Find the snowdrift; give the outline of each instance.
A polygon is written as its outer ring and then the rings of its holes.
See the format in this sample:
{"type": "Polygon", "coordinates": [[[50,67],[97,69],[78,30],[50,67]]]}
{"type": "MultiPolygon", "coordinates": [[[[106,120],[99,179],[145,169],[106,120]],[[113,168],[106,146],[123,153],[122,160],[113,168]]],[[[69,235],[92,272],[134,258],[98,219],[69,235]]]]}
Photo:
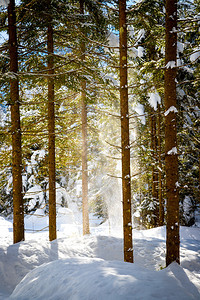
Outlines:
{"type": "Polygon", "coordinates": [[[99,300],[103,299],[110,300],[137,300],[141,299],[151,300],[155,299],[186,300],[199,299],[199,294],[197,289],[189,280],[183,269],[175,263],[163,270],[158,272],[145,269],[134,264],[112,261],[114,262],[93,258],[68,258],[70,259],[60,260],[45,264],[31,271],[21,282],[16,288],[9,299],[21,300],[34,299],[42,300],[46,299],[51,300],[69,299],[74,300],[99,300]]]}

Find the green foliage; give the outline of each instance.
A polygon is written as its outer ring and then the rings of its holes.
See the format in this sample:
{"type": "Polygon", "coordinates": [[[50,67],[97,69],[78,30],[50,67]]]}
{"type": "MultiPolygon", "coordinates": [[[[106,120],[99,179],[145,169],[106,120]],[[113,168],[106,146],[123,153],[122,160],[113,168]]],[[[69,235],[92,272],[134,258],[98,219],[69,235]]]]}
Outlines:
{"type": "Polygon", "coordinates": [[[195,222],[195,211],[199,204],[199,155],[200,151],[199,126],[200,126],[199,119],[200,114],[199,95],[198,91],[199,87],[199,83],[198,76],[199,78],[198,54],[196,61],[194,56],[197,49],[197,45],[199,41],[199,32],[197,24],[197,20],[195,20],[195,14],[198,13],[199,7],[197,2],[192,3],[188,2],[180,2],[180,15],[181,21],[179,25],[180,29],[179,39],[182,44],[177,48],[179,49],[178,56],[183,66],[179,69],[177,78],[178,82],[178,91],[177,89],[179,111],[178,124],[179,160],[179,169],[180,177],[179,181],[180,191],[180,206],[181,224],[189,226],[193,225],[195,222]]]}
{"type": "MultiPolygon", "coordinates": [[[[49,22],[53,24],[54,36],[54,69],[56,128],[56,152],[57,182],[62,183],[74,202],[81,206],[81,194],[79,190],[81,185],[81,130],[80,83],[84,78],[87,88],[86,92],[88,115],[88,158],[90,210],[106,220],[109,214],[108,196],[112,196],[110,191],[116,187],[116,179],[106,175],[120,177],[119,164],[121,157],[120,140],[118,68],[118,50],[112,47],[107,49],[102,45],[108,44],[107,38],[110,32],[115,33],[118,40],[118,1],[84,1],[85,15],[81,14],[79,1],[54,0],[48,2],[23,0],[17,7],[17,21],[20,89],[24,193],[36,184],[40,186],[46,198],[46,188],[48,183],[47,106],[47,27],[49,22]],[[80,48],[81,43],[85,44],[84,60],[80,48]]],[[[161,98],[161,152],[163,196],[165,196],[164,185],[164,133],[163,104],[164,92],[163,88],[164,76],[164,1],[145,0],[141,2],[131,2],[127,13],[128,25],[129,108],[130,112],[131,164],[132,178],[133,212],[140,212],[140,225],[149,228],[156,225],[155,213],[158,209],[158,203],[154,198],[152,190],[152,166],[158,171],[158,162],[152,150],[150,121],[153,114],[158,119],[158,111],[154,111],[149,104],[149,93],[157,91],[161,98]],[[138,103],[143,110],[142,117],[136,108],[138,103]]],[[[192,225],[195,221],[195,211],[199,204],[199,154],[200,150],[199,121],[200,112],[199,97],[199,58],[191,62],[191,55],[198,51],[199,39],[199,26],[195,17],[200,11],[199,1],[179,1],[178,61],[183,66],[178,69],[177,84],[178,105],[179,173],[181,224],[192,225]]],[[[9,85],[10,75],[9,71],[8,40],[0,45],[1,54],[0,67],[0,91],[1,118],[6,113],[5,121],[0,125],[0,211],[9,216],[12,210],[11,139],[9,117],[9,85]]],[[[0,10],[0,30],[4,34],[7,24],[7,10],[0,10]]],[[[29,212],[30,197],[26,204],[26,211],[29,212]]]]}

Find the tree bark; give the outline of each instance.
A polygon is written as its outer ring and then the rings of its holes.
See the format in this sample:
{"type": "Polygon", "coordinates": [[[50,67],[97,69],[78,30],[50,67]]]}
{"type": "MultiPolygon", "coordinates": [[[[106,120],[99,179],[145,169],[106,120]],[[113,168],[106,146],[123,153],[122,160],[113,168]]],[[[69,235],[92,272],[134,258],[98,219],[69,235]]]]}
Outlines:
{"type": "MultiPolygon", "coordinates": [[[[82,132],[82,203],[83,225],[83,235],[88,234],[90,233],[89,224],[88,200],[88,180],[87,159],[87,111],[86,90],[86,82],[83,78],[81,84],[81,110],[82,132]]],[[[81,48],[81,59],[83,63],[85,60],[85,49],[86,49],[84,41],[81,41],[80,50],[81,48]]],[[[84,0],[80,0],[80,12],[83,16],[84,14],[84,0]]]]}
{"type": "Polygon", "coordinates": [[[177,35],[176,31],[177,27],[177,0],[166,0],[166,25],[165,48],[165,65],[167,66],[165,69],[165,157],[166,179],[167,216],[167,229],[166,252],[166,264],[168,265],[174,261],[180,263],[180,256],[179,249],[180,245],[179,234],[179,207],[178,182],[178,167],[177,148],[177,144],[176,105],[176,68],[172,66],[176,64],[177,42],[177,35]]]}
{"type": "Polygon", "coordinates": [[[129,120],[128,97],[128,91],[127,68],[127,36],[126,13],[126,0],[120,0],[119,3],[119,18],[120,46],[119,44],[120,52],[120,99],[121,121],[121,136],[122,158],[122,184],[123,206],[123,220],[124,242],[124,261],[129,262],[133,262],[133,256],[132,233],[132,229],[131,206],[131,187],[130,164],[130,153],[129,130],[129,120]]]}
{"type": "Polygon", "coordinates": [[[11,119],[12,147],[12,165],[13,187],[13,239],[14,243],[24,240],[24,209],[23,205],[22,182],[22,162],[21,139],[20,114],[20,107],[19,92],[18,69],[18,63],[17,42],[16,21],[15,4],[15,0],[10,0],[8,7],[8,24],[9,44],[10,66],[11,77],[10,84],[10,95],[11,115],[11,119]]]}
{"type": "Polygon", "coordinates": [[[53,76],[54,72],[53,67],[54,69],[53,48],[53,28],[50,20],[48,25],[47,38],[48,61],[48,118],[48,154],[49,176],[49,241],[56,239],[56,189],[55,160],[55,122],[54,99],[54,80],[53,76]]]}
{"type": "Polygon", "coordinates": [[[158,104],[158,163],[159,167],[158,174],[158,189],[159,207],[159,225],[162,226],[164,225],[164,203],[162,191],[162,185],[163,187],[162,180],[162,160],[161,156],[162,152],[161,135],[161,117],[160,104],[158,104]]]}
{"type": "Polygon", "coordinates": [[[155,205],[156,203],[156,206],[154,212],[153,211],[154,216],[152,221],[152,225],[155,226],[159,225],[158,224],[159,216],[158,190],[158,170],[157,165],[158,161],[157,144],[157,133],[156,126],[157,120],[154,109],[152,107],[151,109],[151,118],[150,116],[151,124],[151,138],[152,164],[152,196],[154,204],[155,205]]]}

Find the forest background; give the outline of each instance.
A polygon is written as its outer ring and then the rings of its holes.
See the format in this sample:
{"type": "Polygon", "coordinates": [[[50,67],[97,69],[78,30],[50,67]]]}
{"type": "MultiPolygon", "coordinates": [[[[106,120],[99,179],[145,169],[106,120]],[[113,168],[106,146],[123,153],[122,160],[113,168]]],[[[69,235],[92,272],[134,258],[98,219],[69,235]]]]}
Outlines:
{"type": "MultiPolygon", "coordinates": [[[[56,180],[57,205],[82,210],[82,152],[83,120],[81,116],[83,109],[83,85],[87,122],[87,162],[89,211],[106,220],[111,213],[115,214],[114,207],[119,207],[121,199],[121,155],[119,81],[119,31],[117,1],[85,1],[85,13],[81,12],[79,1],[22,1],[16,6],[18,43],[20,113],[21,117],[23,187],[25,215],[31,214],[41,208],[46,215],[49,211],[48,136],[48,77],[54,78],[56,180]],[[48,68],[49,59],[47,45],[47,23],[50,17],[53,29],[54,51],[52,55],[54,62],[53,68],[48,68]],[[47,72],[54,70],[51,75],[47,72]]],[[[165,14],[164,1],[129,2],[127,10],[128,34],[128,80],[132,203],[133,227],[138,228],[150,228],[165,224],[165,211],[166,193],[165,189],[164,118],[164,88],[165,14]]],[[[177,185],[180,197],[180,219],[181,225],[193,226],[198,216],[200,179],[199,172],[200,143],[199,128],[200,124],[199,77],[199,1],[178,1],[177,84],[177,118],[179,177],[177,185]]],[[[1,116],[0,131],[0,202],[1,215],[12,217],[13,210],[12,197],[12,168],[11,125],[9,83],[13,75],[9,70],[9,60],[7,32],[7,11],[1,6],[1,20],[0,73],[1,77],[0,112],[1,116]]]]}

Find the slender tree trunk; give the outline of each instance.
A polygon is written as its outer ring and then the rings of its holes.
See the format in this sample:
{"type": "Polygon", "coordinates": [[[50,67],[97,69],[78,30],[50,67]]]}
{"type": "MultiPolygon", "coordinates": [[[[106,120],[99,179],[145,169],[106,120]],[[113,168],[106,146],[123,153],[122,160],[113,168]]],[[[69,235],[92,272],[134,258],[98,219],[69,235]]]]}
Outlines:
{"type": "Polygon", "coordinates": [[[154,203],[156,206],[154,211],[153,226],[157,226],[158,224],[159,216],[159,212],[158,207],[159,209],[158,196],[158,174],[157,163],[158,159],[157,150],[157,139],[156,124],[157,120],[154,109],[152,107],[151,112],[151,118],[150,116],[151,124],[151,140],[152,160],[152,196],[154,203]]]}
{"type": "Polygon", "coordinates": [[[162,152],[161,135],[161,117],[160,104],[158,104],[158,163],[159,167],[158,174],[158,189],[159,207],[159,225],[162,226],[164,225],[164,204],[162,190],[162,161],[161,156],[162,152]]]}
{"type": "Polygon", "coordinates": [[[129,120],[128,97],[128,91],[127,68],[127,36],[126,13],[126,0],[120,0],[119,3],[119,21],[120,43],[120,99],[121,121],[121,136],[122,158],[122,183],[123,205],[123,218],[124,240],[124,261],[129,262],[133,262],[133,256],[132,233],[132,229],[131,206],[131,187],[130,164],[130,153],[129,130],[129,120]]]}
{"type": "Polygon", "coordinates": [[[12,73],[12,77],[10,81],[11,122],[12,128],[11,127],[12,139],[12,165],[13,187],[13,239],[14,243],[24,240],[24,210],[23,205],[22,182],[22,162],[21,139],[20,114],[20,110],[19,106],[20,102],[19,97],[19,83],[17,75],[18,71],[18,65],[17,42],[16,23],[15,4],[15,0],[10,0],[8,7],[8,22],[9,44],[10,66],[10,72],[12,73]]]}
{"type": "Polygon", "coordinates": [[[88,234],[90,233],[89,226],[89,222],[88,201],[88,181],[87,160],[87,112],[86,97],[85,92],[86,84],[84,80],[81,85],[82,89],[81,96],[81,102],[82,110],[81,114],[82,124],[82,203],[83,223],[83,235],[88,234]]]}
{"type": "MultiPolygon", "coordinates": [[[[90,233],[89,224],[88,200],[88,180],[87,159],[87,112],[86,91],[86,82],[83,78],[81,84],[81,106],[82,134],[82,203],[83,225],[83,235],[88,234],[90,233]]],[[[85,57],[85,49],[86,49],[84,41],[81,41],[81,46],[80,44],[81,52],[81,58],[84,63],[85,57]]],[[[80,0],[80,12],[83,16],[84,14],[84,0],[80,0]]]]}
{"type": "MultiPolygon", "coordinates": [[[[155,110],[151,106],[150,113],[150,120],[151,140],[151,147],[152,155],[151,153],[152,169],[152,184],[151,182],[152,188],[152,193],[153,203],[155,208],[153,212],[152,224],[155,228],[159,223],[159,209],[158,188],[158,148],[157,127],[157,115],[155,110]]],[[[149,44],[148,55],[150,61],[152,60],[156,60],[156,52],[155,45],[153,42],[149,44]]],[[[156,78],[153,78],[153,82],[154,80],[156,86],[156,78]]],[[[150,34],[150,30],[148,30],[148,34],[150,34]]]]}
{"type": "Polygon", "coordinates": [[[49,178],[49,241],[56,239],[56,188],[55,184],[56,180],[55,171],[55,122],[54,99],[54,80],[53,76],[54,72],[53,67],[54,69],[53,48],[53,30],[52,25],[50,19],[48,26],[47,38],[48,60],[48,117],[48,139],[49,141],[48,146],[48,150],[49,178]]]}
{"type": "Polygon", "coordinates": [[[166,29],[165,52],[165,65],[167,66],[165,69],[165,156],[166,178],[166,187],[167,209],[167,229],[166,252],[166,264],[168,265],[174,261],[179,263],[180,259],[179,246],[180,248],[179,231],[179,207],[178,182],[178,167],[177,148],[177,144],[176,105],[176,68],[173,67],[174,63],[176,66],[177,40],[177,35],[176,31],[177,27],[177,0],[166,0],[166,29]]]}

